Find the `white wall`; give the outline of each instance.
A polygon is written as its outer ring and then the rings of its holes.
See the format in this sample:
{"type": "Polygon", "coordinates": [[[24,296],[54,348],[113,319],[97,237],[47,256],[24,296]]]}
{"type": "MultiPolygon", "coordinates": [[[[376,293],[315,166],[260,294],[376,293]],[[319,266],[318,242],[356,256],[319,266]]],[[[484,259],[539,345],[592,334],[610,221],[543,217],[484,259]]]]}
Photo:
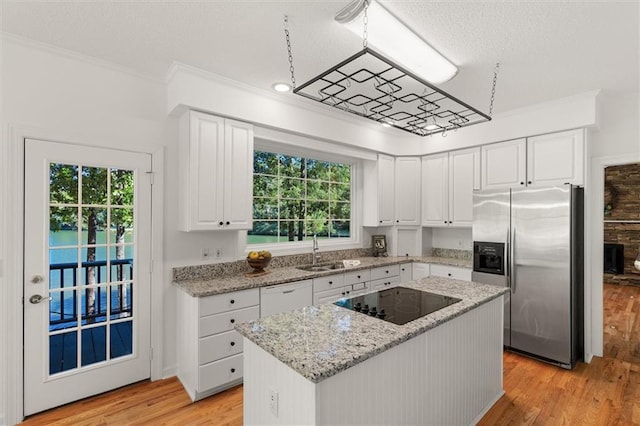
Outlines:
{"type": "Polygon", "coordinates": [[[436,248],[466,250],[472,250],[472,232],[471,228],[433,228],[432,239],[432,247],[436,248]]]}

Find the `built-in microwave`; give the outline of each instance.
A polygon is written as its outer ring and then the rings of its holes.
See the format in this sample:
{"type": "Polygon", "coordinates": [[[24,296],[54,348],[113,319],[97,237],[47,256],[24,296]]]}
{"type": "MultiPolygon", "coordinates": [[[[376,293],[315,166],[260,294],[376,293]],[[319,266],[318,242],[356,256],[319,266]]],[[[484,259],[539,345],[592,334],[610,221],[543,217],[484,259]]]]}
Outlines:
{"type": "Polygon", "coordinates": [[[473,271],[499,275],[505,275],[506,256],[504,243],[488,242],[473,242],[473,271]]]}

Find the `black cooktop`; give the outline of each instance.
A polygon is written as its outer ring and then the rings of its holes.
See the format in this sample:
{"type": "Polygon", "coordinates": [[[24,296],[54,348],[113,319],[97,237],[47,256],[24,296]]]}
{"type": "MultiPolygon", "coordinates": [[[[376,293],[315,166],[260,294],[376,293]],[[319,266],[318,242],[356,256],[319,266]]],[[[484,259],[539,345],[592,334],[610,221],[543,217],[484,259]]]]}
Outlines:
{"type": "Polygon", "coordinates": [[[336,305],[400,325],[404,324],[458,302],[462,300],[455,298],[404,287],[394,287],[376,292],[348,299],[341,299],[335,303],[336,305]]]}

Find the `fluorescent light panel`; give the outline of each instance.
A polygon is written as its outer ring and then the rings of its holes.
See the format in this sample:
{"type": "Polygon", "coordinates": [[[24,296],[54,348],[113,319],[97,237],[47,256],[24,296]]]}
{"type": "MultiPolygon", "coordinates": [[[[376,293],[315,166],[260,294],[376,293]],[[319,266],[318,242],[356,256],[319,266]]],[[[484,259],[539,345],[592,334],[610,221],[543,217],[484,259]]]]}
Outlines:
{"type": "MultiPolygon", "coordinates": [[[[367,31],[367,43],[375,50],[385,55],[403,67],[429,82],[434,84],[446,82],[457,74],[457,67],[429,45],[390,13],[375,0],[369,0],[369,5],[367,11],[368,20],[367,31]]],[[[335,19],[357,35],[363,36],[364,25],[363,21],[365,0],[355,0],[338,13],[335,19]]]]}

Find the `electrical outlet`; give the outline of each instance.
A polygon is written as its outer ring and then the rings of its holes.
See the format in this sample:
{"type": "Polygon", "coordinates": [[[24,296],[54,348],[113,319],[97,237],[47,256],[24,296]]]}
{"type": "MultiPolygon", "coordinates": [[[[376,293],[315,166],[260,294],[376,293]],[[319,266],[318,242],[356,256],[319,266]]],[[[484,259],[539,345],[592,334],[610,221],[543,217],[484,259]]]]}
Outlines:
{"type": "Polygon", "coordinates": [[[209,248],[202,248],[201,251],[201,259],[204,260],[209,259],[211,254],[211,252],[209,248]]]}
{"type": "Polygon", "coordinates": [[[269,393],[269,400],[270,410],[273,415],[277,418],[278,416],[278,392],[270,388],[269,393]]]}
{"type": "Polygon", "coordinates": [[[220,248],[216,248],[215,251],[215,257],[218,258],[222,257],[222,249],[220,248]]]}

